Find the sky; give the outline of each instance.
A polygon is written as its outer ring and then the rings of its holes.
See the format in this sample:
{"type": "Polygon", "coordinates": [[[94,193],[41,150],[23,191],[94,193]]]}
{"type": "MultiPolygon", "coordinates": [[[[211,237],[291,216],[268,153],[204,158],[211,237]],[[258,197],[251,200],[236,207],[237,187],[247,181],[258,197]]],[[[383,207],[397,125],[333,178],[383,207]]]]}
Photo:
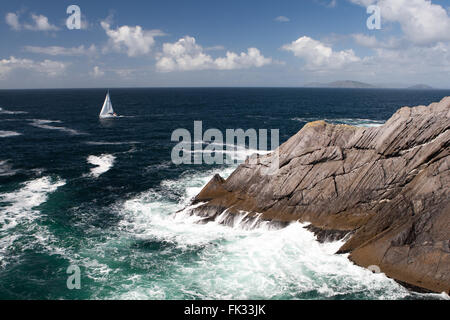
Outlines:
{"type": "Polygon", "coordinates": [[[184,87],[297,87],[312,82],[327,82],[341,80],[353,80],[391,87],[425,84],[438,88],[450,88],[450,0],[230,0],[226,1],[210,0],[117,1],[56,0],[52,1],[19,0],[2,2],[0,6],[0,89],[41,88],[184,87]],[[71,5],[77,5],[81,11],[80,29],[69,29],[66,24],[68,17],[67,8],[71,5]],[[380,28],[368,28],[367,20],[373,23],[372,11],[367,13],[368,6],[375,6],[379,11],[380,28]]]}

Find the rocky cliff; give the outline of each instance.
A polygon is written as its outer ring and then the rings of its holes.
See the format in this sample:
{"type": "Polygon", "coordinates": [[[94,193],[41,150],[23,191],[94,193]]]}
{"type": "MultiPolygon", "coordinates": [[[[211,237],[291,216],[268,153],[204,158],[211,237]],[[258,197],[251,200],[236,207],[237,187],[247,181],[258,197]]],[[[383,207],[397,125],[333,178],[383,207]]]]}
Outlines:
{"type": "Polygon", "coordinates": [[[339,238],[347,234],[352,234],[337,253],[350,253],[349,258],[357,264],[363,266],[377,265],[386,275],[406,284],[432,291],[439,292],[450,290],[450,130],[450,96],[429,106],[402,107],[381,127],[361,128],[344,125],[334,125],[319,121],[306,124],[300,131],[279,147],[279,154],[275,152],[264,156],[254,155],[241,165],[225,180],[217,175],[207,184],[193,201],[198,204],[192,213],[205,217],[205,220],[217,219],[224,211],[231,216],[247,211],[246,220],[264,219],[283,224],[291,221],[310,222],[309,228],[322,240],[328,237],[339,238]]]}

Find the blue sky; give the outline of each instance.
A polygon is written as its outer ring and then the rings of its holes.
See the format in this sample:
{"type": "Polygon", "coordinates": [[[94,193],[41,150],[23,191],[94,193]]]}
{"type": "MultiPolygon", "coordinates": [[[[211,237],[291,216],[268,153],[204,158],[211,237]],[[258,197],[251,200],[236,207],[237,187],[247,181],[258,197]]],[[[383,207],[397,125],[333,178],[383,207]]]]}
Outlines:
{"type": "Polygon", "coordinates": [[[124,87],[211,86],[299,86],[309,82],[324,82],[349,79],[393,86],[403,86],[424,83],[441,88],[450,88],[450,1],[408,0],[316,0],[276,1],[261,0],[219,1],[215,0],[167,1],[19,1],[3,3],[0,9],[0,88],[124,87]],[[79,5],[82,15],[82,30],[69,30],[66,26],[66,8],[72,4],[79,5]],[[365,12],[368,5],[377,5],[381,14],[381,30],[369,30],[365,23],[370,15],[365,12]]]}

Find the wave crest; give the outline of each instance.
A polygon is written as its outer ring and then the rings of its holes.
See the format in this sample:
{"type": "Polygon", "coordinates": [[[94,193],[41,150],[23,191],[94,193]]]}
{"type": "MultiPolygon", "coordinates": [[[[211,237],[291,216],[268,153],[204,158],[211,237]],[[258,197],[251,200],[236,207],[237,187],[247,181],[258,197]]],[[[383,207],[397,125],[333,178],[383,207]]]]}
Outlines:
{"type": "Polygon", "coordinates": [[[96,167],[92,168],[90,174],[94,177],[98,178],[97,177],[111,169],[114,164],[115,159],[116,159],[113,155],[109,154],[103,154],[99,156],[90,155],[87,159],[87,162],[95,166],[96,167]]]}

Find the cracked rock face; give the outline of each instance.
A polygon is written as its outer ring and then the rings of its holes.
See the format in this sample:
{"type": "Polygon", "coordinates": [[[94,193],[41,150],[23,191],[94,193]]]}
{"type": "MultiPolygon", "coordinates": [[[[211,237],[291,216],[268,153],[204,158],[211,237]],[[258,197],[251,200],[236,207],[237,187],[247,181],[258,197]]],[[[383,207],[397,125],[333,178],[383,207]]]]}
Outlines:
{"type": "Polygon", "coordinates": [[[406,284],[437,292],[450,291],[450,96],[428,106],[402,107],[381,127],[361,128],[344,125],[334,125],[321,121],[308,123],[300,131],[279,147],[279,159],[277,153],[261,156],[253,156],[240,166],[225,181],[217,174],[194,199],[195,203],[206,202],[194,209],[194,213],[210,221],[225,211],[234,214],[244,211],[249,212],[248,219],[258,216],[262,219],[283,224],[292,221],[310,222],[312,230],[318,234],[352,234],[340,249],[338,253],[350,252],[349,259],[362,266],[377,265],[387,275],[406,284]]]}

